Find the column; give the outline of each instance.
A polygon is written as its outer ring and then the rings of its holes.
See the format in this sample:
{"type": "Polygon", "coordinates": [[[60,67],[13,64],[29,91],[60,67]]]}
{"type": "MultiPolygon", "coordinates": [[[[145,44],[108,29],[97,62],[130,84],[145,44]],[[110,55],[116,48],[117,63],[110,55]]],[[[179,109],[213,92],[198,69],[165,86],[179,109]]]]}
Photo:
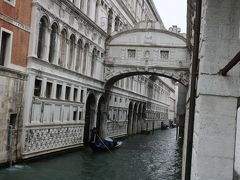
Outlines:
{"type": "Polygon", "coordinates": [[[63,82],[62,87],[61,100],[65,100],[66,87],[66,83],[64,83],[63,82]]]}
{"type": "Polygon", "coordinates": [[[40,97],[44,97],[43,98],[45,97],[45,93],[46,89],[47,79],[45,78],[43,78],[42,83],[41,90],[40,97]]]}
{"type": "Polygon", "coordinates": [[[63,67],[66,67],[64,68],[68,69],[69,58],[70,48],[70,41],[67,37],[66,44],[66,52],[65,57],[64,61],[65,59],[63,67]]]}
{"type": "Polygon", "coordinates": [[[70,101],[74,101],[73,97],[74,95],[74,85],[71,85],[70,96],[70,101]]]}
{"type": "Polygon", "coordinates": [[[113,11],[112,20],[112,31],[110,32],[114,32],[115,30],[115,20],[116,16],[113,11]]]}
{"type": "Polygon", "coordinates": [[[56,93],[57,83],[55,79],[53,82],[52,92],[51,95],[51,99],[56,99],[56,93]]]}

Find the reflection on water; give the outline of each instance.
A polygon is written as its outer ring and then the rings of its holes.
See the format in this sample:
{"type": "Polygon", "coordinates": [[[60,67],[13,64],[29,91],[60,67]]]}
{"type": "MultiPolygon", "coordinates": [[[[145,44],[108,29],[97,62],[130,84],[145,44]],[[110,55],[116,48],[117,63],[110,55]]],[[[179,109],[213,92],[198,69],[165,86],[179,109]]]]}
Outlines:
{"type": "Polygon", "coordinates": [[[175,132],[174,128],[169,130],[161,131],[157,131],[153,134],[147,135],[136,135],[125,140],[122,147],[116,150],[111,153],[107,152],[101,153],[93,153],[88,147],[77,152],[71,153],[32,163],[26,164],[15,165],[12,170],[6,169],[0,169],[0,180],[80,180],[180,180],[181,166],[181,149],[175,139],[175,132]]]}

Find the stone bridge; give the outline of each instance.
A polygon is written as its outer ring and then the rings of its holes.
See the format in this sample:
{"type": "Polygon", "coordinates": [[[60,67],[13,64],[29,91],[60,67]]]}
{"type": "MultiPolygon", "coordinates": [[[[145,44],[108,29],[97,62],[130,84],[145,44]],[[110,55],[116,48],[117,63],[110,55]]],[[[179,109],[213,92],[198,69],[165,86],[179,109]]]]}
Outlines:
{"type": "Polygon", "coordinates": [[[146,75],[158,75],[170,78],[175,80],[181,83],[186,86],[188,85],[189,78],[190,58],[186,43],[186,39],[182,35],[168,31],[162,28],[161,28],[160,24],[151,22],[140,22],[135,28],[118,33],[109,38],[106,45],[107,51],[105,65],[105,72],[106,88],[110,88],[115,82],[121,79],[129,76],[145,74],[146,75]]]}

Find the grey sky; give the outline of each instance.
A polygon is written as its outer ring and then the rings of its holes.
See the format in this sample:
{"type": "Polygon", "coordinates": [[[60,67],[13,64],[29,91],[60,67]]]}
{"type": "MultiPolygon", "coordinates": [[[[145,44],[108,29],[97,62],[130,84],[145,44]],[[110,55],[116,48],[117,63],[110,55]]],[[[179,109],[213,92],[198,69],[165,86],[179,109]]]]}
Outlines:
{"type": "Polygon", "coordinates": [[[153,0],[160,15],[164,24],[167,29],[173,25],[176,25],[180,27],[181,28],[181,32],[186,32],[186,16],[187,4],[187,0],[153,0]]]}

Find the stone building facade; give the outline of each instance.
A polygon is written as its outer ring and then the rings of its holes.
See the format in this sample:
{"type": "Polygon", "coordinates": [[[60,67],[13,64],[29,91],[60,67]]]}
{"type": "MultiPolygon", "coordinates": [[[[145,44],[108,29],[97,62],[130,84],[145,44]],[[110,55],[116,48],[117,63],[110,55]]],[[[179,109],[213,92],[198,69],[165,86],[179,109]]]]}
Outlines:
{"type": "Polygon", "coordinates": [[[20,156],[21,150],[20,144],[21,140],[22,132],[22,125],[24,102],[23,93],[27,75],[25,71],[26,70],[29,41],[30,34],[31,14],[31,4],[31,0],[28,0],[21,2],[17,0],[1,0],[0,3],[0,125],[0,163],[7,162],[10,154],[12,154],[16,159],[16,156],[20,156]],[[11,134],[13,138],[12,141],[10,140],[11,134]],[[10,126],[13,130],[11,131],[10,126]],[[9,151],[12,150],[12,153],[9,151]]]}
{"type": "Polygon", "coordinates": [[[192,54],[192,63],[194,71],[190,72],[193,78],[190,84],[190,89],[193,89],[193,94],[189,92],[187,98],[188,105],[187,106],[185,128],[185,139],[183,159],[183,175],[182,179],[203,180],[226,180],[239,179],[240,171],[239,145],[240,140],[239,127],[239,118],[240,76],[239,49],[240,45],[239,30],[240,23],[239,19],[240,9],[240,0],[224,0],[220,1],[216,0],[188,0],[188,29],[187,36],[189,48],[192,54]],[[232,67],[228,62],[233,62],[234,59],[236,63],[232,67]],[[191,108],[191,101],[196,103],[193,103],[196,109],[191,108]],[[193,109],[194,110],[193,119],[190,112],[193,109]],[[196,80],[196,84],[192,85],[196,80]],[[194,96],[194,90],[196,95],[194,96]],[[194,98],[194,101],[190,99],[194,98]]]}
{"type": "MultiPolygon", "coordinates": [[[[105,75],[106,40],[111,36],[121,31],[133,28],[139,21],[157,21],[164,28],[161,18],[157,12],[152,0],[71,0],[27,0],[23,2],[19,0],[2,0],[0,7],[1,16],[0,20],[1,34],[13,32],[12,57],[7,56],[9,60],[1,64],[0,83],[3,88],[0,100],[2,104],[1,113],[1,129],[3,129],[0,141],[0,163],[6,162],[8,155],[8,126],[17,119],[15,138],[14,159],[23,159],[66,149],[82,146],[89,141],[90,129],[96,126],[102,136],[119,137],[138,133],[160,127],[162,122],[167,123],[173,112],[174,95],[174,85],[167,83],[165,79],[154,76],[146,75],[131,76],[120,80],[114,83],[110,91],[105,90],[105,75]]],[[[5,42],[8,46],[8,35],[5,42]]],[[[11,51],[6,51],[7,55],[11,51]]]]}

